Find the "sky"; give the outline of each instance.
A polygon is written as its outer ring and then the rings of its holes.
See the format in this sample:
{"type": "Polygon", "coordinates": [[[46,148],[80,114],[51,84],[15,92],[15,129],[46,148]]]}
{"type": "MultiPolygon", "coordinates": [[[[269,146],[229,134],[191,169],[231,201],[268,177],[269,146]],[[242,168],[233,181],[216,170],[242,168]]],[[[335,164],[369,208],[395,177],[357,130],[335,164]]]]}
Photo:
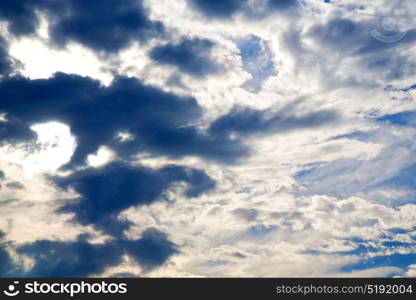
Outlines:
{"type": "Polygon", "coordinates": [[[416,3],[411,0],[209,0],[9,0],[0,3],[0,277],[416,277],[416,22],[416,3]]]}

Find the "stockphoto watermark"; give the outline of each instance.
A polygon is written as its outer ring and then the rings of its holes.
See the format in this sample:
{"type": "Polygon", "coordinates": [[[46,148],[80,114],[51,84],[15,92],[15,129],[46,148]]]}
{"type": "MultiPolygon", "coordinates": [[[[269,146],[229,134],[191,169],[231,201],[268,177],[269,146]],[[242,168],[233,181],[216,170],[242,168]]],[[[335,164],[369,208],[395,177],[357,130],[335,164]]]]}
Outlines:
{"type": "Polygon", "coordinates": [[[408,33],[408,29],[414,24],[415,15],[414,14],[414,9],[416,5],[415,1],[411,2],[408,0],[389,0],[385,9],[383,13],[378,18],[378,22],[370,32],[373,37],[379,41],[385,43],[395,43],[403,40],[408,33]]]}
{"type": "Polygon", "coordinates": [[[12,281],[3,292],[5,296],[14,297],[20,294],[32,295],[47,294],[55,294],[68,295],[72,297],[80,294],[84,295],[101,294],[118,294],[122,295],[127,293],[127,283],[108,283],[104,281],[91,283],[83,281],[77,282],[41,282],[34,280],[35,281],[21,283],[18,281],[12,281]]]}

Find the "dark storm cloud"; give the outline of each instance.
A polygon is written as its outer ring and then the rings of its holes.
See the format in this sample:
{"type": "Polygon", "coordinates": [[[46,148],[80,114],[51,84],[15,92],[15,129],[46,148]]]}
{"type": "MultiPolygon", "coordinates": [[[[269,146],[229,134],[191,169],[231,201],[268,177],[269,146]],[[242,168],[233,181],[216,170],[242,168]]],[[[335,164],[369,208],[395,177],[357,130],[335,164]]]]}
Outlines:
{"type": "Polygon", "coordinates": [[[12,71],[13,70],[12,65],[12,60],[10,57],[8,53],[8,46],[6,41],[1,35],[0,38],[0,77],[2,76],[9,75],[12,71]]]}
{"type": "Polygon", "coordinates": [[[97,81],[75,75],[58,74],[48,79],[30,80],[26,78],[8,78],[0,83],[0,112],[5,112],[8,122],[0,122],[0,141],[6,142],[32,139],[34,134],[29,128],[34,123],[50,121],[60,121],[70,126],[72,133],[77,137],[77,147],[69,165],[73,166],[83,164],[87,155],[96,152],[101,145],[107,145],[126,159],[131,155],[146,151],[154,155],[165,155],[176,158],[186,156],[197,156],[222,162],[232,162],[246,154],[248,150],[240,144],[241,142],[222,137],[212,136],[201,131],[194,125],[202,115],[202,110],[194,98],[177,96],[142,84],[137,79],[117,77],[111,86],[103,87],[97,81]],[[117,132],[128,132],[135,138],[123,142],[116,138],[117,132]]]}
{"type": "Polygon", "coordinates": [[[36,137],[35,136],[35,135],[33,131],[32,131],[28,128],[28,124],[26,124],[22,121],[18,120],[9,120],[6,122],[0,122],[0,144],[2,144],[7,141],[8,142],[12,143],[17,142],[23,140],[28,140],[36,137]]]}
{"type": "Polygon", "coordinates": [[[163,32],[163,26],[161,22],[153,22],[148,17],[148,13],[143,6],[142,1],[134,0],[72,0],[68,2],[67,9],[63,16],[59,16],[57,20],[53,25],[51,29],[53,40],[62,46],[69,41],[75,41],[80,43],[95,50],[102,50],[108,52],[114,52],[126,47],[133,41],[138,40],[145,40],[163,32]]]}
{"type": "MultiPolygon", "coordinates": [[[[0,82],[0,112],[6,114],[7,122],[1,122],[0,133],[1,142],[5,144],[12,142],[32,140],[35,136],[29,127],[37,122],[58,121],[67,124],[77,140],[77,147],[68,167],[82,166],[87,155],[96,152],[103,144],[114,150],[124,160],[129,160],[132,155],[142,152],[155,156],[181,157],[191,155],[226,163],[231,163],[249,153],[244,144],[245,137],[251,134],[284,131],[298,128],[311,127],[334,121],[334,112],[327,111],[297,115],[288,107],[275,113],[245,108],[236,108],[213,123],[208,130],[201,131],[196,125],[202,117],[202,109],[194,98],[177,96],[143,84],[135,78],[117,77],[110,86],[104,87],[97,80],[79,76],[59,73],[48,79],[31,80],[23,77],[8,77],[0,82]],[[118,132],[128,132],[133,138],[123,141],[116,137],[118,132]],[[232,131],[238,137],[231,137],[232,131]]],[[[164,198],[164,194],[173,184],[180,183],[185,185],[184,196],[196,197],[215,187],[214,181],[201,171],[179,166],[167,166],[156,170],[115,162],[101,168],[77,170],[67,177],[51,179],[62,189],[71,188],[79,195],[78,199],[64,204],[60,211],[72,213],[74,221],[84,225],[91,225],[114,238],[103,244],[91,244],[83,237],[74,242],[40,241],[17,248],[18,253],[31,257],[35,263],[32,269],[24,276],[70,277],[85,276],[102,273],[107,267],[119,264],[123,255],[128,254],[139,262],[146,271],[161,265],[172,255],[177,252],[175,245],[168,240],[165,234],[153,229],[144,232],[139,240],[133,241],[124,239],[123,233],[131,226],[131,222],[118,219],[121,212],[131,207],[150,204],[164,198]]]]}
{"type": "Polygon", "coordinates": [[[148,17],[148,13],[140,0],[87,0],[69,0],[65,1],[53,0],[36,0],[26,1],[0,1],[0,19],[7,21],[10,32],[18,36],[22,35],[33,34],[39,24],[38,11],[46,14],[50,23],[50,32],[53,41],[62,46],[72,40],[98,51],[115,52],[126,47],[133,41],[142,41],[161,34],[164,30],[163,24],[159,22],[153,22],[148,17]]]}
{"type": "Polygon", "coordinates": [[[57,119],[62,115],[62,111],[70,106],[85,102],[96,95],[100,87],[98,82],[77,76],[59,74],[54,77],[44,80],[30,80],[26,78],[19,77],[7,78],[0,83],[0,97],[2,100],[0,103],[0,111],[7,114],[7,122],[0,122],[0,142],[5,143],[14,142],[32,139],[36,136],[29,128],[33,123],[57,119]]]}
{"type": "Polygon", "coordinates": [[[8,24],[8,28],[11,33],[20,36],[18,35],[30,34],[34,33],[39,23],[39,20],[35,10],[46,7],[48,2],[52,2],[54,1],[34,0],[30,1],[16,0],[10,1],[0,1],[0,19],[5,20],[8,24]]]}
{"type": "Polygon", "coordinates": [[[196,125],[202,116],[202,110],[194,98],[177,96],[143,84],[135,78],[117,77],[111,86],[104,87],[94,80],[80,76],[58,73],[53,78],[32,80],[19,77],[8,78],[0,83],[0,112],[5,113],[8,121],[0,123],[0,141],[6,143],[29,140],[35,136],[29,127],[35,123],[57,121],[67,124],[77,139],[77,147],[67,167],[71,168],[84,164],[88,154],[94,153],[102,146],[108,146],[124,159],[129,159],[133,155],[143,152],[149,153],[153,156],[168,156],[174,158],[189,156],[195,156],[223,163],[232,163],[249,154],[249,150],[240,137],[252,134],[283,132],[303,128],[315,127],[336,121],[337,116],[334,111],[326,110],[300,114],[295,111],[292,104],[274,113],[269,111],[240,107],[236,107],[227,114],[214,121],[207,131],[200,130],[196,125]],[[133,138],[123,141],[116,137],[119,132],[128,132],[133,138]],[[237,134],[237,138],[229,136],[232,133],[237,134]]]}
{"type": "Polygon", "coordinates": [[[87,242],[84,236],[77,241],[73,242],[69,242],[42,240],[29,244],[23,245],[17,249],[17,253],[26,255],[34,260],[34,265],[25,276],[34,277],[84,277],[93,274],[102,272],[108,267],[117,264],[121,262],[122,249],[116,242],[109,242],[105,244],[92,244],[87,242]]]}
{"type": "Polygon", "coordinates": [[[204,0],[190,0],[191,5],[208,17],[221,18],[226,18],[230,17],[235,13],[241,9],[248,0],[212,0],[208,1],[204,0]]]}
{"type": "Polygon", "coordinates": [[[143,233],[141,238],[137,241],[126,241],[124,244],[125,249],[129,255],[136,259],[146,271],[152,270],[156,267],[163,265],[170,256],[178,252],[176,249],[176,245],[168,240],[166,234],[155,229],[150,228],[143,233]]]}
{"type": "MultiPolygon", "coordinates": [[[[168,240],[165,234],[153,228],[150,228],[143,232],[142,237],[136,240],[121,240],[123,239],[110,240],[103,244],[92,244],[88,242],[86,236],[80,236],[77,241],[69,242],[42,240],[20,246],[17,250],[18,254],[23,254],[34,260],[34,264],[28,272],[21,273],[23,276],[32,277],[85,277],[102,273],[108,267],[115,266],[122,262],[122,256],[127,254],[134,258],[146,271],[153,269],[165,263],[171,255],[177,253],[176,246],[168,240]]],[[[0,268],[2,258],[0,250],[0,268]]]]}
{"type": "Polygon", "coordinates": [[[214,45],[212,41],[205,39],[196,38],[192,39],[183,38],[179,43],[173,44],[169,44],[158,46],[152,49],[150,53],[151,58],[161,64],[176,66],[182,72],[199,77],[201,77],[218,72],[221,68],[211,56],[211,51],[214,45]]]}
{"type": "Polygon", "coordinates": [[[89,243],[86,236],[80,236],[76,242],[64,242],[44,240],[24,245],[18,248],[17,252],[28,256],[36,262],[28,273],[23,273],[24,276],[59,277],[83,277],[101,273],[108,267],[118,265],[122,260],[122,256],[127,254],[136,260],[142,267],[144,271],[149,271],[164,264],[170,256],[178,252],[175,246],[164,233],[152,228],[147,229],[138,240],[128,240],[123,237],[123,233],[131,224],[127,221],[117,220],[119,214],[130,207],[140,205],[148,205],[158,200],[163,200],[163,194],[173,183],[186,183],[184,195],[188,197],[195,197],[215,187],[215,182],[202,171],[178,166],[169,166],[156,170],[140,167],[135,167],[116,162],[97,169],[88,169],[75,172],[70,176],[52,178],[57,185],[62,188],[72,188],[80,197],[63,206],[59,211],[75,213],[74,221],[85,225],[92,224],[97,228],[112,236],[112,239],[103,244],[93,244],[89,243]]]}
{"type": "Polygon", "coordinates": [[[297,129],[318,127],[326,124],[335,122],[339,117],[335,110],[323,110],[315,112],[310,112],[296,115],[292,110],[294,108],[292,104],[275,113],[271,113],[267,110],[257,110],[245,107],[235,107],[227,114],[216,120],[211,126],[209,130],[212,135],[227,136],[232,133],[244,136],[255,134],[260,134],[276,132],[280,132],[281,133],[297,129]]]}
{"type": "Polygon", "coordinates": [[[118,214],[129,207],[140,205],[148,205],[158,200],[161,200],[162,194],[165,191],[174,183],[182,182],[187,184],[187,188],[184,193],[186,197],[196,197],[205,192],[215,187],[214,181],[203,172],[198,170],[177,166],[168,166],[162,169],[154,170],[142,167],[133,167],[119,163],[113,163],[99,169],[90,169],[83,171],[77,172],[68,177],[59,178],[55,178],[55,182],[62,188],[72,187],[81,197],[74,203],[70,203],[64,206],[61,211],[75,213],[75,220],[83,224],[93,224],[102,229],[112,234],[118,234],[129,225],[123,222],[119,222],[117,219],[118,214]]]}

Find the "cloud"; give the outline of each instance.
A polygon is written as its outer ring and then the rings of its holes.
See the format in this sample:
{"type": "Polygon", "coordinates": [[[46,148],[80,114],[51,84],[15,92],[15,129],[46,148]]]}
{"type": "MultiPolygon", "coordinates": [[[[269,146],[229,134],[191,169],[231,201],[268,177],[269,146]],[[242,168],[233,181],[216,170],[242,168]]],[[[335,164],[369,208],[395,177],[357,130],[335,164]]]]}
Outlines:
{"type": "Polygon", "coordinates": [[[215,44],[211,40],[197,38],[191,39],[185,38],[175,44],[167,44],[155,47],[151,50],[150,55],[151,58],[161,64],[176,66],[180,71],[198,77],[202,77],[219,72],[221,69],[220,65],[212,58],[211,51],[215,44]]]}
{"type": "Polygon", "coordinates": [[[208,17],[221,18],[227,18],[231,17],[234,13],[238,12],[247,2],[247,0],[214,0],[210,1],[198,0],[190,0],[190,3],[203,14],[208,17]]]}
{"type": "Polygon", "coordinates": [[[21,254],[26,255],[34,261],[34,266],[24,275],[34,277],[85,277],[92,274],[103,272],[107,267],[121,262],[121,251],[120,246],[114,243],[98,244],[93,244],[89,243],[84,239],[81,236],[78,241],[72,242],[66,242],[43,240],[37,241],[31,244],[26,244],[21,246],[16,250],[21,254]]]}
{"type": "Polygon", "coordinates": [[[233,132],[243,136],[258,133],[286,132],[291,130],[316,127],[336,121],[338,117],[334,111],[328,110],[313,112],[297,112],[294,104],[285,107],[275,113],[243,107],[237,107],[227,114],[214,121],[206,132],[195,125],[202,119],[202,110],[195,99],[164,92],[156,88],[144,85],[134,78],[118,77],[106,88],[90,78],[60,73],[49,79],[30,80],[22,77],[9,78],[0,83],[0,97],[5,100],[0,105],[0,110],[6,114],[7,122],[1,122],[1,140],[8,143],[33,139],[35,135],[30,126],[34,124],[55,121],[69,125],[72,134],[77,138],[77,145],[68,167],[83,165],[87,156],[98,151],[100,146],[107,146],[123,158],[128,159],[141,152],[146,152],[154,156],[168,156],[174,158],[194,156],[225,163],[232,163],[248,154],[249,150],[242,140],[228,135],[233,132]],[[132,138],[126,141],[117,138],[118,134],[126,131],[132,138]]]}
{"type": "Polygon", "coordinates": [[[43,7],[49,3],[53,1],[43,0],[28,1],[30,2],[22,1],[2,1],[0,5],[0,18],[8,22],[8,28],[10,32],[18,36],[26,34],[31,34],[35,32],[36,28],[39,23],[38,17],[36,13],[36,8],[43,7]]]}
{"type": "Polygon", "coordinates": [[[78,240],[66,242],[45,240],[41,240],[18,247],[17,252],[26,256],[33,260],[33,266],[26,272],[21,273],[20,276],[31,277],[85,277],[100,274],[107,268],[121,263],[123,255],[127,254],[132,256],[136,261],[142,265],[145,270],[151,270],[165,263],[169,257],[177,252],[174,245],[167,239],[166,235],[155,229],[151,228],[143,232],[142,238],[135,240],[112,240],[99,244],[88,243],[87,236],[79,236],[78,240]]]}
{"type": "Polygon", "coordinates": [[[0,6],[0,19],[4,24],[0,78],[0,167],[8,176],[1,181],[1,228],[5,228],[4,243],[0,243],[0,265],[5,276],[103,276],[135,274],[139,276],[178,277],[194,276],[241,277],[266,276],[401,276],[414,274],[414,266],[408,264],[413,258],[415,239],[415,133],[414,122],[415,28],[413,22],[392,31],[386,29],[398,15],[386,10],[392,1],[376,0],[362,5],[359,0],[313,1],[266,0],[216,1],[183,0],[135,1],[34,0],[30,1],[4,1],[0,6]],[[391,38],[397,33],[405,34],[396,43],[385,43],[371,34],[374,29],[391,38]],[[24,73],[32,79],[17,76],[16,58],[25,63],[24,73]],[[25,189],[7,188],[6,183],[20,182],[25,189]],[[61,169],[57,169],[68,161],[76,143],[76,149],[71,161],[61,169]],[[53,130],[60,124],[66,131],[53,130]],[[24,261],[27,272],[23,271],[20,261],[24,261]],[[27,172],[37,164],[36,172],[27,172]],[[46,130],[49,137],[41,141],[46,130]]]}
{"type": "Polygon", "coordinates": [[[149,20],[147,11],[144,7],[142,1],[129,0],[125,1],[110,0],[106,1],[100,0],[94,0],[86,2],[81,0],[72,0],[61,2],[50,0],[36,0],[31,2],[8,1],[0,4],[0,18],[8,22],[9,31],[17,36],[34,34],[40,23],[38,12],[42,12],[46,15],[49,22],[49,29],[51,37],[54,43],[60,46],[64,46],[71,41],[77,42],[96,51],[102,51],[107,53],[116,52],[127,47],[134,41],[145,41],[150,38],[163,34],[164,27],[162,23],[149,20]]]}
{"type": "Polygon", "coordinates": [[[364,78],[369,84],[373,84],[378,81],[386,80],[399,80],[414,75],[414,68],[415,62],[413,57],[407,54],[407,48],[416,40],[416,30],[412,28],[401,30],[406,34],[395,42],[385,42],[372,36],[372,32],[378,28],[375,18],[358,20],[340,16],[329,18],[324,24],[315,24],[309,28],[302,39],[313,45],[310,50],[317,51],[316,56],[323,57],[327,65],[332,58],[337,57],[338,64],[331,63],[335,73],[340,69],[340,61],[355,65],[354,68],[349,67],[350,71],[361,70],[363,74],[349,74],[348,80],[351,81],[353,76],[359,80],[364,81],[360,77],[370,73],[376,74],[376,78],[364,78]]]}
{"type": "Polygon", "coordinates": [[[163,265],[170,256],[179,252],[176,249],[176,245],[169,241],[164,233],[152,228],[143,232],[142,237],[136,242],[127,242],[125,246],[128,253],[139,262],[140,262],[142,267],[147,271],[154,269],[156,267],[163,265]]]}
{"type": "Polygon", "coordinates": [[[323,110],[315,112],[309,112],[296,115],[296,104],[291,104],[273,113],[269,110],[259,110],[243,107],[235,107],[227,114],[217,119],[210,127],[210,132],[214,135],[218,135],[222,136],[232,134],[232,133],[246,136],[254,134],[281,133],[304,128],[313,128],[336,122],[339,117],[336,111],[330,110],[323,110]]]}
{"type": "Polygon", "coordinates": [[[414,134],[413,128],[401,127],[402,133],[397,135],[395,127],[389,124],[390,117],[383,116],[380,120],[376,118],[379,128],[368,132],[358,132],[342,137],[348,140],[358,139],[370,143],[378,143],[384,146],[378,154],[371,158],[343,158],[328,162],[318,161],[314,164],[305,167],[294,176],[299,184],[298,194],[312,195],[323,194],[338,197],[365,196],[378,202],[389,203],[396,205],[411,202],[414,197],[416,190],[412,176],[415,164],[414,155],[414,145],[412,141],[414,134]]]}
{"type": "Polygon", "coordinates": [[[14,181],[6,183],[6,187],[10,188],[11,189],[23,189],[24,187],[21,183],[16,181],[14,181]]]}
{"type": "MultiPolygon", "coordinates": [[[[327,21],[328,22],[320,26],[320,24],[312,26],[307,34],[318,40],[324,45],[348,55],[364,55],[370,53],[374,53],[386,51],[397,46],[395,43],[386,43],[376,39],[369,33],[372,23],[368,21],[356,21],[349,19],[340,17],[336,17],[327,21]]],[[[416,30],[409,30],[402,40],[398,41],[399,45],[411,43],[416,39],[416,30]]]]}
{"type": "Polygon", "coordinates": [[[393,11],[390,11],[391,16],[379,12],[392,4],[387,1],[380,1],[380,5],[370,6],[349,5],[351,3],[338,2],[330,5],[316,2],[304,2],[302,12],[301,23],[295,21],[283,33],[283,45],[288,61],[285,66],[293,66],[286,74],[287,69],[279,70],[280,78],[290,75],[295,71],[297,80],[302,79],[302,87],[318,93],[324,89],[334,91],[341,88],[354,87],[354,92],[361,88],[372,90],[377,86],[383,88],[389,85],[407,85],[414,74],[416,60],[412,53],[415,37],[415,29],[414,18],[403,16],[395,16],[393,11]],[[375,29],[387,36],[390,35],[401,34],[399,39],[394,42],[384,42],[374,36],[375,29]],[[397,21],[397,25],[393,31],[385,33],[380,25],[384,20],[397,21]],[[402,25],[400,20],[408,20],[407,25],[402,25]],[[315,8],[321,13],[311,13],[315,8]],[[298,75],[297,70],[302,70],[298,75]]]}
{"type": "Polygon", "coordinates": [[[99,228],[103,229],[110,233],[119,235],[129,224],[116,219],[119,214],[130,207],[141,205],[148,205],[159,200],[163,200],[162,193],[168,189],[173,183],[185,182],[188,186],[184,193],[188,197],[196,197],[214,188],[215,184],[204,172],[177,166],[168,166],[158,170],[154,170],[141,167],[132,167],[119,163],[113,163],[98,169],[88,169],[84,171],[76,172],[68,177],[57,178],[53,180],[62,188],[71,188],[79,194],[79,198],[70,202],[61,208],[60,212],[75,212],[75,220],[84,225],[94,224],[99,228]]]}
{"type": "Polygon", "coordinates": [[[246,154],[247,150],[239,142],[228,139],[219,140],[204,133],[194,125],[202,116],[202,110],[194,98],[177,96],[143,84],[134,78],[117,77],[110,87],[104,87],[91,78],[59,73],[53,77],[43,80],[31,80],[20,77],[10,78],[0,83],[0,96],[5,100],[0,105],[0,111],[5,112],[8,121],[0,123],[2,128],[0,137],[3,143],[33,139],[35,134],[29,127],[35,123],[57,121],[68,125],[77,139],[77,147],[69,166],[83,165],[88,154],[95,153],[100,146],[107,146],[123,157],[127,158],[140,152],[147,151],[154,155],[165,155],[173,157],[198,156],[218,161],[231,162],[246,154]],[[133,138],[128,141],[120,141],[116,135],[121,132],[128,132],[133,138]]]}
{"type": "Polygon", "coordinates": [[[199,0],[190,0],[191,6],[207,17],[221,19],[226,19],[232,17],[239,12],[243,12],[247,17],[254,18],[259,17],[258,12],[259,8],[267,14],[276,11],[284,11],[298,6],[298,0],[268,0],[264,1],[236,0],[226,0],[222,1],[218,0],[209,1],[199,0]]]}
{"type": "Polygon", "coordinates": [[[51,32],[53,40],[59,45],[63,45],[70,41],[75,41],[80,43],[97,51],[115,52],[127,47],[134,41],[145,41],[149,38],[162,34],[164,30],[162,22],[154,22],[149,19],[146,10],[143,6],[142,1],[130,0],[126,1],[110,0],[95,0],[91,1],[71,0],[68,5],[62,16],[58,16],[57,21],[52,25],[51,32]]]}
{"type": "Polygon", "coordinates": [[[6,41],[0,34],[0,76],[6,76],[10,74],[13,70],[13,62],[8,53],[8,46],[6,41]]]}
{"type": "Polygon", "coordinates": [[[233,211],[233,213],[237,216],[249,222],[252,221],[254,221],[258,215],[258,211],[254,209],[246,209],[240,208],[233,211]]]}

